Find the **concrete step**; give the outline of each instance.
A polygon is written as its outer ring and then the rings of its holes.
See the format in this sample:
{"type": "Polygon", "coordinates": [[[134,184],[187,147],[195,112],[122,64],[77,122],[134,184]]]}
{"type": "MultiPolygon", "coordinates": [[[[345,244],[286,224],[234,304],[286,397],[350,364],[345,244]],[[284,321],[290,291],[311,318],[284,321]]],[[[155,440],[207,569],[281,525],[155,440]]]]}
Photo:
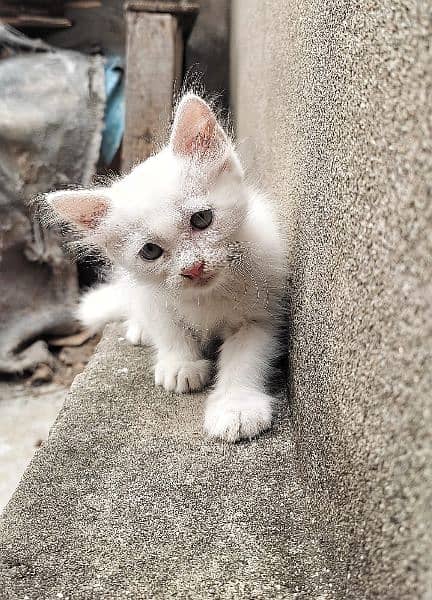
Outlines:
{"type": "Polygon", "coordinates": [[[309,508],[309,498],[296,478],[295,454],[286,409],[273,431],[253,441],[229,445],[206,440],[202,432],[204,395],[171,395],[154,386],[149,350],[128,345],[119,327],[110,326],[85,372],[76,379],[48,440],[36,455],[2,517],[0,531],[0,587],[2,600],[29,599],[220,598],[333,598],[336,584],[334,565],[330,565],[324,551],[325,541],[309,508]]]}

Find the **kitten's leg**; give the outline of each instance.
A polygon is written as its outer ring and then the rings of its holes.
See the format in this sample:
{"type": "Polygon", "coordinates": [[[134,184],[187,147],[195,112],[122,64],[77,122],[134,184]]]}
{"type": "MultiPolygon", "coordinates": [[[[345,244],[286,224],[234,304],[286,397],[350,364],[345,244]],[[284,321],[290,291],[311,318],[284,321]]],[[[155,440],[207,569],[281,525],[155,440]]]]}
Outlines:
{"type": "Polygon", "coordinates": [[[153,332],[153,340],[157,350],[157,358],[155,368],[155,384],[163,386],[166,390],[180,393],[185,393],[202,389],[208,381],[210,376],[210,361],[203,359],[199,343],[186,331],[168,319],[165,323],[163,319],[158,323],[157,331],[153,332]]]}
{"type": "Polygon", "coordinates": [[[254,324],[248,324],[226,339],[221,349],[218,378],[215,390],[210,394],[206,410],[204,427],[207,433],[212,437],[230,441],[234,441],[243,438],[250,438],[271,426],[273,398],[265,392],[264,385],[265,377],[270,368],[271,362],[277,352],[277,342],[275,333],[271,328],[254,324]]]}
{"type": "Polygon", "coordinates": [[[126,323],[126,330],[125,337],[131,344],[136,345],[150,345],[152,341],[146,324],[138,320],[134,319],[129,319],[126,323]]]}
{"type": "Polygon", "coordinates": [[[152,316],[153,311],[151,301],[148,295],[146,288],[135,287],[131,286],[128,295],[128,306],[127,319],[125,324],[126,330],[125,337],[132,345],[152,345],[152,316]]]}
{"type": "Polygon", "coordinates": [[[95,332],[101,330],[107,323],[124,319],[127,312],[127,308],[125,300],[127,296],[127,291],[121,281],[115,281],[102,284],[90,290],[82,295],[76,312],[76,316],[83,326],[95,332]]]}

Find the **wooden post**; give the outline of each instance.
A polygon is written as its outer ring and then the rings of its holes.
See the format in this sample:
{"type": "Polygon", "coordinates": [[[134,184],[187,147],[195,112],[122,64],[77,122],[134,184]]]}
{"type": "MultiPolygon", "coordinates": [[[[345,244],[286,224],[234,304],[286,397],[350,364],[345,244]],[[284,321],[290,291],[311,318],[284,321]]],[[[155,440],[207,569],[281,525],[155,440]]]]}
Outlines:
{"type": "Polygon", "coordinates": [[[166,137],[176,93],[181,85],[183,73],[183,50],[185,37],[189,32],[198,11],[198,3],[181,0],[176,2],[159,0],[130,1],[125,3],[127,36],[126,99],[126,119],[123,145],[122,168],[126,172],[137,163],[142,161],[156,151],[166,137]]]}

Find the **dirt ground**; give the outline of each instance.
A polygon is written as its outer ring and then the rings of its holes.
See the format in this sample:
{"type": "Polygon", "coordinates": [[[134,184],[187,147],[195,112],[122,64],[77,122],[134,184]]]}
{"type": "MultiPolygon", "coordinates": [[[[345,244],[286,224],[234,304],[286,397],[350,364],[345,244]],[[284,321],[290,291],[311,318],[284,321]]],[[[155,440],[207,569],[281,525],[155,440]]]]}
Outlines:
{"type": "Polygon", "coordinates": [[[54,358],[52,366],[41,365],[32,373],[19,378],[0,379],[0,513],[15,489],[23,473],[35,452],[45,441],[61,407],[67,392],[75,376],[82,371],[92,355],[101,336],[90,336],[83,332],[74,336],[48,341],[54,358]]]}
{"type": "Polygon", "coordinates": [[[51,381],[58,385],[69,387],[76,375],[82,371],[93,353],[100,339],[100,335],[91,336],[86,332],[80,332],[80,333],[62,338],[56,338],[48,341],[49,346],[54,358],[54,363],[52,367],[45,365],[40,365],[31,376],[27,380],[28,385],[34,387],[51,381]]]}

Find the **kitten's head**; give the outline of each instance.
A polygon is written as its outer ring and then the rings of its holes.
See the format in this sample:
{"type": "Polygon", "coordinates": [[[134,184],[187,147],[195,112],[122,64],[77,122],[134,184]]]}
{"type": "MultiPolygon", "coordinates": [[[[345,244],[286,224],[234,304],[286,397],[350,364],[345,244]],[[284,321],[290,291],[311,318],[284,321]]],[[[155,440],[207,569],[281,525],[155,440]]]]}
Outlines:
{"type": "Polygon", "coordinates": [[[136,281],[153,283],[169,290],[188,295],[202,294],[223,283],[229,276],[229,266],[236,249],[236,242],[247,212],[247,193],[240,164],[231,142],[221,127],[209,106],[198,96],[188,92],[181,100],[176,112],[169,143],[162,151],[143,162],[128,175],[108,187],[88,190],[56,191],[46,196],[49,204],[60,219],[71,224],[81,232],[83,240],[102,249],[114,263],[126,269],[136,281]]]}

